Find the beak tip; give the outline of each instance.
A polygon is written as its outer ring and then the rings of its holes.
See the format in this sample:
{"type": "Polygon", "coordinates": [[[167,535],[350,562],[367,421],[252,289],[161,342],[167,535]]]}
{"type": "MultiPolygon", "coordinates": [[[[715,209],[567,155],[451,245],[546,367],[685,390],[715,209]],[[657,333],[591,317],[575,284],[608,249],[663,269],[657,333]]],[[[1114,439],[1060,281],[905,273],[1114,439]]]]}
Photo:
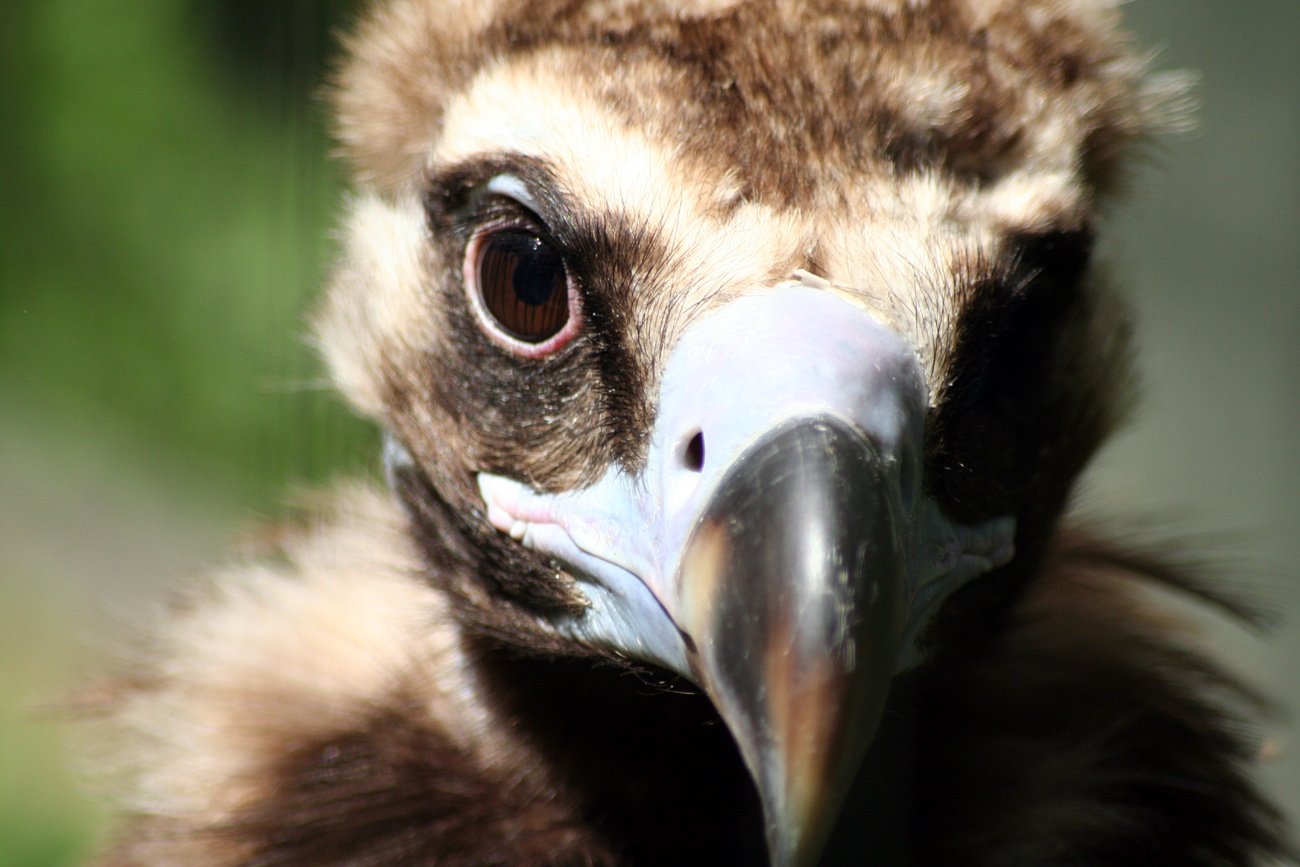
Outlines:
{"type": "Polygon", "coordinates": [[[779,821],[768,824],[768,846],[772,867],[813,867],[820,852],[820,845],[811,845],[810,837],[799,823],[779,821]]]}
{"type": "Polygon", "coordinates": [[[839,813],[842,799],[848,787],[843,775],[828,769],[820,775],[788,775],[778,768],[773,770],[759,786],[767,823],[767,839],[771,862],[774,867],[812,867],[819,861],[839,813]]]}
{"type": "Polygon", "coordinates": [[[877,447],[858,430],[835,418],[813,418],[781,428],[754,444],[720,480],[681,555],[680,620],[701,642],[692,667],[729,728],[756,783],[763,806],[770,861],[777,867],[810,867],[819,860],[852,779],[883,713],[903,625],[902,566],[891,488],[877,447]]]}

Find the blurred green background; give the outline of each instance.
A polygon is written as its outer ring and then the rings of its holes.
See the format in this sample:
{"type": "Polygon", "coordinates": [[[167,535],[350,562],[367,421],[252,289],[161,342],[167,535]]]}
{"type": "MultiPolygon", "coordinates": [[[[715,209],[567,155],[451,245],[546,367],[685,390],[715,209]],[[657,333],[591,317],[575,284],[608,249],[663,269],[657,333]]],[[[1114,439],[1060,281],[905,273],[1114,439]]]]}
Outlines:
{"type": "MultiPolygon", "coordinates": [[[[303,316],[327,266],[340,176],[331,162],[317,89],[332,52],[332,34],[353,12],[350,0],[3,0],[0,4],[0,865],[72,864],[102,829],[102,819],[75,781],[65,731],[48,705],[92,669],[160,594],[221,557],[235,533],[281,511],[288,491],[342,474],[374,473],[374,435],[331,397],[304,337],[303,316]]],[[[1300,697],[1300,220],[1300,1],[1229,4],[1204,0],[1141,0],[1126,9],[1144,44],[1160,48],[1158,66],[1200,71],[1200,131],[1162,143],[1109,220],[1106,254],[1129,285],[1142,336],[1144,399],[1137,417],[1090,474],[1081,503],[1092,514],[1150,515],[1193,531],[1210,530],[1244,561],[1247,586],[1283,619],[1267,641],[1209,619],[1206,634],[1244,672],[1295,708],[1300,697]]],[[[1293,810],[1300,810],[1300,742],[1294,716],[1271,726],[1282,756],[1266,769],[1267,782],[1293,810]]]]}

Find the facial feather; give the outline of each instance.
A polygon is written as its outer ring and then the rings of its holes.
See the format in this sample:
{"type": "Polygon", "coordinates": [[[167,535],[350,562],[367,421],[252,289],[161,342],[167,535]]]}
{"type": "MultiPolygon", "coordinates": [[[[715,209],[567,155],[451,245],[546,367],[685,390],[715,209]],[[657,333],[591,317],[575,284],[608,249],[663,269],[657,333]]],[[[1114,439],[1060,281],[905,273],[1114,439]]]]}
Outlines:
{"type": "Polygon", "coordinates": [[[1111,161],[1141,130],[1145,109],[1133,95],[1141,68],[1113,37],[1110,4],[720,4],[685,17],[659,3],[562,7],[509,4],[494,16],[443,24],[423,3],[386,4],[355,40],[338,99],[344,145],[397,130],[425,132],[386,147],[385,165],[350,147],[362,196],[350,222],[348,250],[321,327],[340,381],[362,409],[388,420],[459,509],[475,507],[465,483],[471,470],[507,470],[544,488],[560,489],[593,480],[611,461],[638,462],[660,368],[683,328],[719,301],[772,285],[798,268],[813,271],[907,337],[927,371],[932,402],[963,391],[971,323],[989,321],[966,311],[976,296],[987,307],[998,294],[967,292],[967,285],[1001,286],[998,275],[1015,270],[1015,236],[1074,231],[1086,225],[1111,161]],[[446,231],[454,215],[428,207],[428,186],[445,173],[501,159],[531,161],[544,167],[543,192],[571,216],[574,261],[614,263],[608,277],[593,273],[583,287],[596,324],[560,365],[510,365],[475,338],[459,287],[463,238],[446,231]],[[403,214],[403,231],[392,233],[375,216],[385,210],[403,214]],[[394,154],[410,154],[410,169],[396,177],[394,154]],[[609,382],[613,371],[640,371],[631,381],[609,382]],[[418,203],[425,204],[425,230],[414,230],[418,203]]]}

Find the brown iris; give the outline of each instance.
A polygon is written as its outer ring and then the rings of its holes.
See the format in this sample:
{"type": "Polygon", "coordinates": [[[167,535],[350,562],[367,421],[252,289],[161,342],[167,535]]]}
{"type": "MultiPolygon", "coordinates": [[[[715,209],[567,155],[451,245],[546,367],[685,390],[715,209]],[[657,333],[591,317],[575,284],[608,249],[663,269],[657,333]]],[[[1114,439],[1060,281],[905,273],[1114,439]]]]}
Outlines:
{"type": "Polygon", "coordinates": [[[526,230],[512,228],[498,230],[481,238],[477,246],[477,290],[484,309],[503,333],[517,340],[533,344],[542,343],[560,332],[571,317],[566,267],[562,256],[540,236],[526,230]]]}

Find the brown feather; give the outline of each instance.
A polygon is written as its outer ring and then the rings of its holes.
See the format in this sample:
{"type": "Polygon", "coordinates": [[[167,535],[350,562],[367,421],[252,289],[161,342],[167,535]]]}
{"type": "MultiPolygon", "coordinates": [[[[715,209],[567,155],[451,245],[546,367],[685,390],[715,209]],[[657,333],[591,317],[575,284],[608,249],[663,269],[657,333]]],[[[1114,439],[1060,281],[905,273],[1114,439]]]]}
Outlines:
{"type": "Polygon", "coordinates": [[[1139,556],[1088,537],[1065,533],[1052,544],[1040,571],[1003,631],[976,659],[960,661],[935,676],[935,685],[916,718],[922,730],[922,785],[934,802],[921,815],[920,840],[935,864],[1002,865],[1249,865],[1287,856],[1279,814],[1259,794],[1250,778],[1260,750],[1258,735],[1247,722],[1262,711],[1257,699],[1198,651],[1179,641],[1174,623],[1143,591],[1149,584],[1196,586],[1175,567],[1148,554],[1139,556]]]}

